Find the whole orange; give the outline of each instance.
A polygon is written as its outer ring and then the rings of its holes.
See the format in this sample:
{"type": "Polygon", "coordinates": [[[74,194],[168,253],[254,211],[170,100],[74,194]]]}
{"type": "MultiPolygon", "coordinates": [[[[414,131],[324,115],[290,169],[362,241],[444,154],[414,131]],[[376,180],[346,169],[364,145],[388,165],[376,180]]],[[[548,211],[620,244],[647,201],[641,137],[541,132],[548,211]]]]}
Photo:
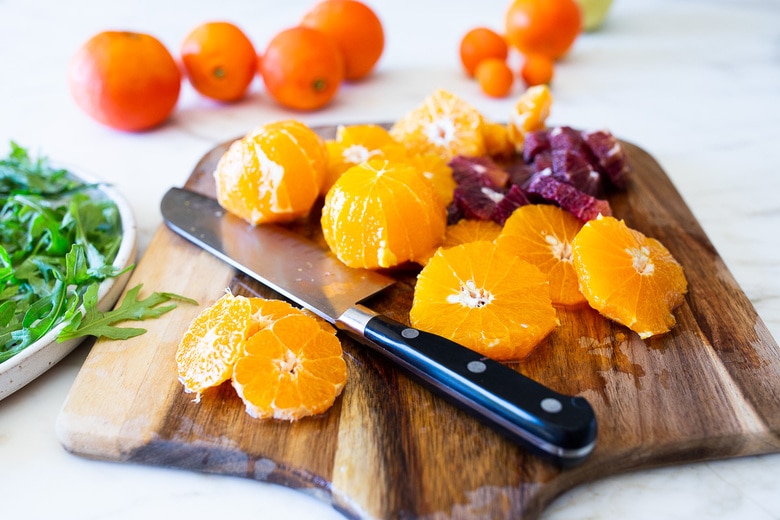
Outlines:
{"type": "Polygon", "coordinates": [[[322,31],[334,38],[343,55],[345,66],[345,79],[351,81],[359,80],[367,76],[374,68],[384,51],[384,32],[382,24],[375,12],[365,4],[356,0],[325,0],[320,2],[304,15],[300,25],[322,31]]]}
{"type": "Polygon", "coordinates": [[[173,111],[178,100],[181,83],[181,73],[173,57],[163,44],[153,36],[144,33],[121,31],[105,31],[94,36],[79,48],[70,61],[67,74],[70,91],[78,106],[90,116],[101,123],[113,128],[126,131],[140,131],[152,128],[162,123],[173,111]]]}
{"type": "Polygon", "coordinates": [[[582,20],[579,6],[575,0],[514,0],[509,7],[505,15],[506,33],[507,41],[524,55],[535,54],[541,54],[553,60],[557,60],[569,50],[580,33],[582,25],[582,20]]]}
{"type": "Polygon", "coordinates": [[[195,89],[204,96],[220,101],[229,102],[236,101],[245,95],[257,71],[257,54],[251,41],[240,28],[230,22],[208,22],[198,26],[186,36],[181,46],[181,56],[188,78],[195,89]]]}
{"type": "Polygon", "coordinates": [[[460,43],[459,52],[461,62],[469,76],[474,76],[477,67],[482,60],[489,58],[497,58],[502,60],[506,60],[508,55],[508,46],[504,37],[488,27],[475,27],[467,32],[462,38],[460,43]]]}
{"type": "Polygon", "coordinates": [[[497,58],[488,58],[481,61],[476,68],[475,76],[483,93],[487,94],[488,96],[500,98],[505,97],[510,93],[514,82],[514,75],[508,64],[504,60],[497,58]]]}
{"type": "Polygon", "coordinates": [[[314,110],[322,107],[331,101],[337,92],[344,77],[344,68],[342,56],[333,38],[318,30],[300,26],[281,31],[270,41],[261,60],[260,71],[267,91],[277,102],[286,107],[299,110],[314,110]]]}

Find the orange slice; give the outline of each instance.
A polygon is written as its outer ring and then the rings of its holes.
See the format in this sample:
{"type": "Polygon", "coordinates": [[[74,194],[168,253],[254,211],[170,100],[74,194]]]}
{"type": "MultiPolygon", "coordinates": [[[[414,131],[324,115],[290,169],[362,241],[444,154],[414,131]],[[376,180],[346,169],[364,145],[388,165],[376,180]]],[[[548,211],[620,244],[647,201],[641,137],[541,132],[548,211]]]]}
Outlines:
{"type": "Polygon", "coordinates": [[[445,249],[441,247],[421,271],[417,280],[410,317],[411,324],[415,327],[443,336],[496,360],[505,361],[523,359],[558,325],[557,315],[549,296],[549,286],[544,275],[537,267],[486,241],[477,241],[445,249]]]}
{"type": "Polygon", "coordinates": [[[581,291],[590,305],[604,316],[624,325],[644,338],[668,332],[677,322],[672,311],[683,302],[687,287],[687,281],[681,266],[660,242],[628,227],[624,222],[613,217],[600,216],[584,225],[572,242],[574,267],[578,277],[581,291]]]}
{"type": "Polygon", "coordinates": [[[251,309],[251,321],[252,327],[250,331],[250,336],[256,332],[267,327],[280,318],[291,315],[305,315],[315,319],[322,329],[335,335],[336,330],[331,324],[307,310],[297,308],[285,301],[274,299],[266,299],[257,297],[249,298],[251,309]]]}
{"type": "Polygon", "coordinates": [[[522,152],[526,134],[530,132],[544,128],[552,106],[553,100],[551,93],[547,85],[538,85],[529,88],[521,95],[510,114],[508,126],[509,139],[513,142],[517,152],[522,152]]]}
{"type": "Polygon", "coordinates": [[[348,266],[372,269],[392,267],[410,261],[425,257],[441,243],[446,225],[446,211],[433,186],[416,168],[405,163],[378,159],[362,163],[349,169],[339,178],[327,194],[322,211],[321,225],[326,243],[338,258],[348,266]]]}
{"type": "Polygon", "coordinates": [[[433,153],[440,155],[447,162],[457,155],[480,156],[485,153],[482,116],[475,108],[460,98],[444,90],[437,90],[425,99],[419,107],[406,114],[392,126],[390,133],[396,140],[403,143],[411,154],[418,155],[433,153]]]}
{"type": "Polygon", "coordinates": [[[247,340],[243,355],[235,364],[231,383],[245,404],[247,413],[256,418],[272,418],[292,421],[305,417],[322,413],[332,406],[346,384],[347,370],[339,340],[335,335],[322,329],[315,319],[301,314],[291,314],[277,319],[264,329],[258,331],[247,340]]]}
{"type": "Polygon", "coordinates": [[[493,241],[501,234],[502,227],[494,221],[484,220],[462,219],[456,223],[447,227],[444,240],[441,247],[446,248],[477,241],[493,241]]]}
{"type": "Polygon", "coordinates": [[[298,121],[288,120],[263,125],[232,144],[219,161],[214,173],[218,201],[227,210],[253,224],[290,221],[308,214],[317,198],[325,181],[327,169],[327,149],[325,143],[314,131],[298,121]]]}
{"type": "Polygon", "coordinates": [[[405,162],[414,166],[422,173],[424,177],[432,183],[443,204],[446,206],[452,201],[456,183],[452,174],[452,170],[446,162],[438,154],[427,154],[423,155],[415,155],[405,159],[405,162]]]}
{"type": "Polygon", "coordinates": [[[546,276],[550,284],[550,293],[553,303],[566,306],[584,305],[586,301],[580,290],[577,275],[574,269],[572,257],[572,241],[582,226],[582,222],[568,212],[556,206],[545,204],[523,205],[515,210],[505,223],[502,231],[496,242],[499,247],[506,248],[521,258],[537,266],[546,276]]]}
{"type": "Polygon", "coordinates": [[[241,352],[243,345],[252,328],[250,321],[251,307],[249,299],[227,293],[210,306],[204,309],[190,324],[177,347],[176,358],[178,377],[187,393],[195,393],[198,401],[202,392],[208,388],[216,386],[230,378],[233,371],[233,367],[241,352]]]}
{"type": "Polygon", "coordinates": [[[340,125],[337,129],[336,139],[326,141],[328,153],[328,173],[321,192],[326,193],[342,173],[351,167],[372,159],[404,160],[407,156],[405,147],[393,138],[387,130],[379,125],[369,124],[360,125],[340,125]]]}

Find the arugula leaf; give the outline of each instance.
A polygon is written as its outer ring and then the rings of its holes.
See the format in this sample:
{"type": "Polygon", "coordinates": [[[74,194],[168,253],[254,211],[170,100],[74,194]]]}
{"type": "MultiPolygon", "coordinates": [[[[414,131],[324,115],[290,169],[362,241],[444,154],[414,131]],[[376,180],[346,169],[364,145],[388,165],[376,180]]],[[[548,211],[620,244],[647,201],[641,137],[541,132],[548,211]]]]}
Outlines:
{"type": "Polygon", "coordinates": [[[62,330],[56,340],[60,342],[79,337],[88,336],[105,337],[111,339],[126,339],[137,336],[146,332],[144,328],[116,327],[116,323],[130,320],[139,321],[158,317],[174,309],[176,304],[161,306],[161,304],[173,300],[196,304],[197,302],[189,298],[166,292],[155,292],[150,296],[142,300],[137,297],[143,284],[139,284],[127,292],[119,307],[107,312],[102,312],[97,309],[97,285],[90,286],[84,296],[84,303],[86,310],[84,318],[80,320],[80,313],[76,313],[71,323],[62,330]]]}

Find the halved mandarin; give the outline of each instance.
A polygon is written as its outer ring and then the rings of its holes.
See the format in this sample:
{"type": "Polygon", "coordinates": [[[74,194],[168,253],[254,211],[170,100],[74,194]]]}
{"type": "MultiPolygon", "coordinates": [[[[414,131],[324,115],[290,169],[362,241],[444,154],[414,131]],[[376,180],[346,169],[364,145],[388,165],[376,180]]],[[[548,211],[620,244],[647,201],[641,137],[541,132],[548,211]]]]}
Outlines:
{"type": "Polygon", "coordinates": [[[308,214],[320,193],[327,171],[327,151],[324,141],[312,129],[295,120],[286,120],[263,125],[232,144],[219,161],[214,173],[217,198],[222,207],[252,224],[291,221],[308,214]]]}
{"type": "Polygon", "coordinates": [[[527,89],[520,97],[510,113],[508,125],[508,134],[517,152],[522,152],[526,134],[530,132],[544,128],[552,106],[553,98],[547,85],[537,85],[527,89]]]}
{"type": "Polygon", "coordinates": [[[586,300],[580,291],[578,279],[573,265],[572,250],[572,241],[582,226],[582,222],[568,212],[556,206],[548,204],[531,204],[517,208],[506,221],[496,243],[500,247],[505,248],[525,260],[537,266],[546,276],[550,284],[550,295],[554,304],[569,306],[585,304],[586,300]]]}
{"type": "Polygon", "coordinates": [[[328,152],[328,173],[321,192],[326,193],[344,171],[363,162],[373,159],[404,160],[407,156],[405,147],[391,136],[388,130],[381,126],[373,124],[362,124],[358,125],[339,125],[335,139],[325,141],[328,152]]]}
{"type": "Polygon", "coordinates": [[[477,241],[445,249],[440,247],[418,275],[410,317],[411,324],[417,328],[443,336],[493,359],[504,361],[518,360],[527,356],[558,324],[557,314],[549,296],[549,285],[543,273],[535,266],[488,241],[477,241]]]}
{"type": "Polygon", "coordinates": [[[231,382],[245,405],[247,413],[256,418],[270,418],[293,421],[304,417],[323,413],[332,406],[346,384],[347,369],[339,339],[333,334],[322,329],[315,319],[302,314],[292,314],[279,318],[250,337],[246,342],[243,355],[235,364],[231,382]]]}
{"type": "Polygon", "coordinates": [[[446,211],[433,186],[416,168],[406,163],[378,159],[362,163],[347,170],[327,193],[322,211],[321,225],[326,243],[338,258],[348,266],[371,269],[392,267],[428,256],[441,242],[446,228],[446,211]]]}
{"type": "Polygon", "coordinates": [[[229,379],[233,372],[233,366],[243,350],[243,343],[252,331],[252,326],[250,322],[251,308],[249,299],[242,296],[235,296],[227,293],[213,304],[203,310],[191,323],[181,339],[176,351],[175,357],[177,365],[178,378],[187,393],[195,393],[198,401],[202,392],[208,388],[216,386],[229,379]]]}
{"type": "Polygon", "coordinates": [[[687,290],[687,281],[682,267],[661,242],[627,226],[624,221],[608,216],[601,216],[586,223],[572,241],[573,263],[579,281],[580,289],[590,305],[604,316],[626,326],[644,338],[668,332],[675,324],[676,320],[672,311],[682,303],[687,290]]]}
{"type": "Polygon", "coordinates": [[[437,90],[425,99],[419,107],[407,113],[392,126],[390,133],[396,140],[403,143],[411,154],[423,155],[430,153],[438,154],[447,162],[457,155],[482,156],[486,151],[483,130],[483,122],[481,114],[472,106],[457,96],[444,90],[437,90]]]}

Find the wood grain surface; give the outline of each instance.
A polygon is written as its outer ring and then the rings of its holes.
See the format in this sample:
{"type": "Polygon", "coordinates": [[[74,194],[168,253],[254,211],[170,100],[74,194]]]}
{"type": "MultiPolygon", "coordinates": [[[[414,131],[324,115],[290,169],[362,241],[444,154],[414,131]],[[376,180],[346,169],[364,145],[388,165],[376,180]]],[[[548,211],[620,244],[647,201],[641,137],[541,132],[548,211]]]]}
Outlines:
{"type": "MultiPolygon", "coordinates": [[[[535,457],[416,384],[379,355],[343,336],[342,340],[348,365],[348,384],[328,413],[292,423],[251,419],[229,383],[206,393],[196,404],[177,381],[174,354],[178,341],[195,315],[229,289],[244,295],[278,296],[161,226],[127,285],[145,284],[141,294],[167,290],[195,298],[201,305],[182,305],[160,319],[143,323],[149,332],[132,340],[96,342],[75,381],[56,424],[59,438],[66,450],[85,457],[157,465],[240,476],[282,484],[319,497],[352,518],[534,518],[558,495],[576,485],[612,474],[663,465],[780,451],[780,349],[664,172],[645,150],[624,142],[634,171],[629,190],[610,199],[615,215],[646,234],[661,240],[684,267],[690,286],[684,304],[675,311],[679,324],[668,334],[646,340],[587,309],[559,311],[561,325],[524,362],[509,365],[560,392],[587,397],[595,409],[599,425],[598,445],[589,459],[578,467],[562,470],[535,457]]],[[[395,272],[398,283],[368,302],[368,306],[408,323],[415,271],[395,272]]],[[[219,146],[204,156],[185,186],[213,196],[212,169],[227,145],[219,146]]],[[[298,231],[321,241],[316,225],[306,221],[295,225],[298,231]]],[[[333,127],[320,129],[324,137],[333,136],[333,127]]]]}

